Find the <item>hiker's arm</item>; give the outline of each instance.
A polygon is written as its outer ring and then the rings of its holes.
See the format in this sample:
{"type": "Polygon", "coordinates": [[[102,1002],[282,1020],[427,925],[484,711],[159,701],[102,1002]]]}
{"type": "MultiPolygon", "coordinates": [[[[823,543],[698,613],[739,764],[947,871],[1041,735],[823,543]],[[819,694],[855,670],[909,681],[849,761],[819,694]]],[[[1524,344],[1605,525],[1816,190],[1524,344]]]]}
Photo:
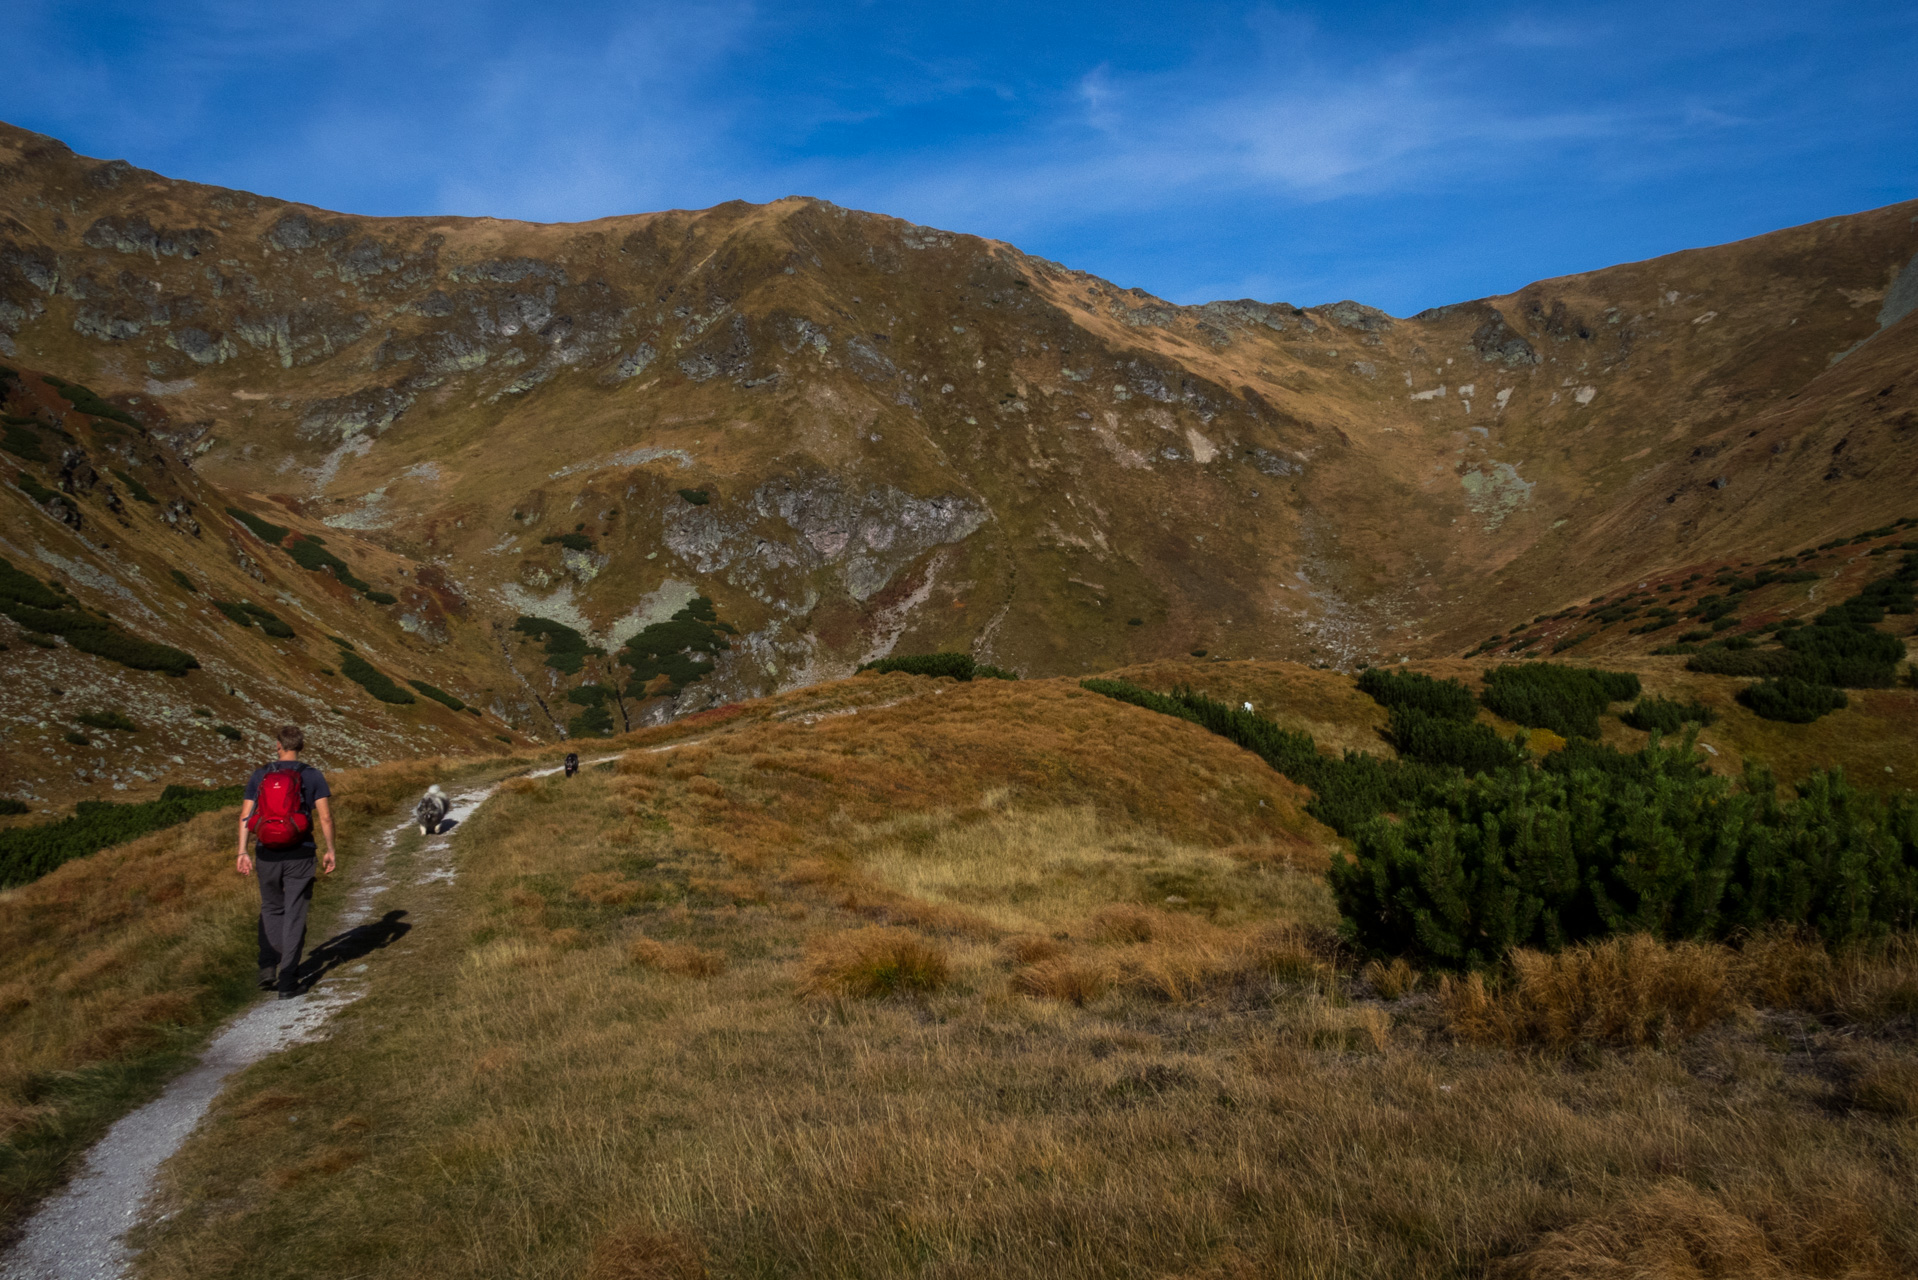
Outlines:
{"type": "Polygon", "coordinates": [[[322,860],[322,872],[329,874],[334,871],[336,863],[334,828],[330,812],[330,801],[326,798],[320,798],[314,802],[314,810],[326,845],[322,860]]]}
{"type": "Polygon", "coordinates": [[[247,852],[247,821],[254,808],[254,800],[243,800],[240,810],[238,825],[238,840],[236,866],[239,874],[250,875],[252,871],[252,861],[247,852]]]}

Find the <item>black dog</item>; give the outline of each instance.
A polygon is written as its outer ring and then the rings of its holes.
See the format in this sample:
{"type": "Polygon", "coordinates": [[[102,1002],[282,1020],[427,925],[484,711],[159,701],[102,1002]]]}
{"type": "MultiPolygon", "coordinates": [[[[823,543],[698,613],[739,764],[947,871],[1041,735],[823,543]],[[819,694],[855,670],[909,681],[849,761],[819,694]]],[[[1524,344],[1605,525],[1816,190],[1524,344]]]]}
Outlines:
{"type": "Polygon", "coordinates": [[[579,766],[579,759],[577,753],[568,753],[564,760],[564,772],[566,777],[570,778],[577,773],[579,766]]]}

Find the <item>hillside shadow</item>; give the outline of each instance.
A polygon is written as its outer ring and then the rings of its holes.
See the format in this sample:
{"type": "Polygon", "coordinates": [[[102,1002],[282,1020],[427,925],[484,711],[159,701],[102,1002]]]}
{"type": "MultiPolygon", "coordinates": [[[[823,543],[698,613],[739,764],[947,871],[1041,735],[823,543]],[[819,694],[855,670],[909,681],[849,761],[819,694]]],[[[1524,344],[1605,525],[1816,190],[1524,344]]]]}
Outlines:
{"type": "Polygon", "coordinates": [[[297,988],[301,993],[309,990],[322,978],[341,965],[358,960],[393,943],[410,931],[412,926],[403,919],[408,913],[402,909],[386,912],[380,919],[342,932],[313,948],[300,967],[297,988]]]}

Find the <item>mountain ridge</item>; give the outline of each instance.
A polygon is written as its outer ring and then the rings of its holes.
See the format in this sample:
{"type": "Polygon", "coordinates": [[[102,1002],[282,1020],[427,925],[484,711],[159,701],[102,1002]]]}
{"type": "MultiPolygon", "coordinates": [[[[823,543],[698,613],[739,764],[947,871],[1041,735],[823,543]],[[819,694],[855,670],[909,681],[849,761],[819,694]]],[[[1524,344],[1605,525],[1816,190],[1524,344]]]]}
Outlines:
{"type": "MultiPolygon", "coordinates": [[[[955,648],[1031,675],[1080,673],[1193,654],[1352,665],[1457,654],[1499,630],[1657,576],[1758,560],[1906,515],[1918,451],[1910,376],[1918,323],[1894,312],[1918,257],[1918,202],[1833,218],[1743,241],[1562,277],[1400,318],[1349,300],[1313,308],[1242,300],[1180,306],[987,240],[799,197],[541,225],[486,218],[365,218],[167,179],[119,161],[92,162],[41,136],[0,127],[0,347],[9,363],[95,388],[139,420],[210,495],[327,546],[404,602],[352,609],[395,666],[481,705],[513,734],[561,735],[581,686],[624,690],[619,645],[704,596],[737,632],[710,676],[671,691],[613,699],[636,724],[834,677],[885,653],[955,648]],[[579,669],[556,669],[513,622],[545,618],[584,637],[579,669]]],[[[7,537],[22,555],[58,534],[19,485],[8,486],[7,537]]],[[[327,575],[276,573],[292,599],[327,575]]]]}

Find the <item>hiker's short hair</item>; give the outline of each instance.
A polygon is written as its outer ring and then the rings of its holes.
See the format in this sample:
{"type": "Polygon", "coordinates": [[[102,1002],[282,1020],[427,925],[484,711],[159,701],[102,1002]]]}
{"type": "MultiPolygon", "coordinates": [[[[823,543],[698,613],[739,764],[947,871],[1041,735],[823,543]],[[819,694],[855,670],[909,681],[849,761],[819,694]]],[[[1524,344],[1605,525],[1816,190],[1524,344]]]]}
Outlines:
{"type": "Polygon", "coordinates": [[[286,724],[279,729],[277,735],[278,743],[282,749],[298,753],[304,749],[304,737],[302,729],[298,725],[286,724]]]}

